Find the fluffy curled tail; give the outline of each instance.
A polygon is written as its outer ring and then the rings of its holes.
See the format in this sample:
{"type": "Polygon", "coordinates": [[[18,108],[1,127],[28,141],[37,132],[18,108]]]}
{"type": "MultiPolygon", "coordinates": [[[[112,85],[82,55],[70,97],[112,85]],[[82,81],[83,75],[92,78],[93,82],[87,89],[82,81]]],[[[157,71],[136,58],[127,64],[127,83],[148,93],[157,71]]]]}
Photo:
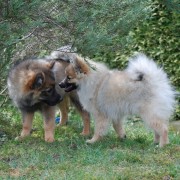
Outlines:
{"type": "Polygon", "coordinates": [[[159,84],[159,81],[163,81],[167,82],[168,81],[166,73],[164,72],[162,68],[158,67],[156,63],[151,59],[146,56],[147,55],[141,54],[139,54],[131,58],[130,59],[129,64],[127,70],[127,71],[133,75],[134,73],[134,77],[138,74],[144,75],[148,76],[145,78],[148,78],[154,82],[152,83],[158,82],[159,84]]]}
{"type": "Polygon", "coordinates": [[[138,55],[130,59],[128,67],[126,69],[132,79],[140,81],[145,84],[143,85],[149,87],[149,91],[152,92],[152,97],[156,103],[156,107],[159,107],[160,113],[163,114],[168,118],[172,113],[174,109],[175,101],[175,92],[172,87],[166,73],[164,72],[162,68],[158,67],[156,63],[145,55],[143,54],[138,54],[138,55]]]}
{"type": "Polygon", "coordinates": [[[63,46],[52,52],[51,52],[50,56],[46,57],[48,58],[56,60],[64,60],[62,61],[70,62],[72,58],[72,57],[76,56],[75,50],[77,49],[73,49],[71,45],[66,45],[68,46],[63,46]]]}

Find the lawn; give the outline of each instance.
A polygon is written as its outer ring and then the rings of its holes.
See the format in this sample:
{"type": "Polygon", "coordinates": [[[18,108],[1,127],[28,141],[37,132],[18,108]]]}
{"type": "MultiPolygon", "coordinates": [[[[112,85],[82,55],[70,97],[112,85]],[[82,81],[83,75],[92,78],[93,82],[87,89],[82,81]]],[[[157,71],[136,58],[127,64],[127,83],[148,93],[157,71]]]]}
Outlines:
{"type": "MultiPolygon", "coordinates": [[[[147,179],[160,180],[180,179],[180,138],[179,131],[170,128],[170,132],[169,135],[171,143],[165,147],[160,149],[158,146],[153,144],[153,134],[145,128],[141,121],[136,121],[128,120],[124,127],[126,127],[127,139],[121,142],[111,127],[110,131],[103,140],[92,145],[89,145],[85,143],[86,138],[81,136],[80,133],[82,129],[82,122],[77,114],[73,113],[70,114],[70,120],[67,126],[56,128],[55,137],[56,141],[53,143],[45,143],[43,137],[43,130],[41,117],[37,114],[34,123],[34,131],[31,136],[21,142],[15,141],[13,136],[20,132],[21,127],[19,114],[13,111],[11,111],[15,114],[12,118],[11,114],[7,115],[7,119],[11,118],[12,124],[11,122],[12,127],[8,129],[8,133],[12,132],[11,136],[7,137],[4,137],[3,144],[1,141],[0,150],[0,179],[67,179],[80,180],[84,179],[88,180],[95,179],[105,179],[109,180],[113,179],[129,179],[136,180],[147,179]]],[[[93,121],[91,124],[93,133],[93,121]]]]}

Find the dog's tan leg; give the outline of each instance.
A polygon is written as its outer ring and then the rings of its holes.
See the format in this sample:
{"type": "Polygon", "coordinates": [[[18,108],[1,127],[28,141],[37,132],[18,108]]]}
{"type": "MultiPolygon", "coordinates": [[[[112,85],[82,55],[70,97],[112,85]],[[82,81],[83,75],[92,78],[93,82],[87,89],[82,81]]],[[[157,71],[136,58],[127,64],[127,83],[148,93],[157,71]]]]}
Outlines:
{"type": "Polygon", "coordinates": [[[86,136],[88,136],[90,133],[90,115],[87,111],[84,110],[79,112],[81,114],[83,121],[83,130],[81,134],[81,135],[86,136]]]}
{"type": "Polygon", "coordinates": [[[62,99],[64,100],[60,102],[58,106],[59,106],[60,112],[60,117],[61,119],[59,124],[58,125],[58,126],[65,125],[66,125],[66,124],[68,120],[68,116],[69,104],[69,100],[67,96],[66,96],[62,99]]]}
{"type": "Polygon", "coordinates": [[[157,118],[156,120],[152,121],[152,120],[148,123],[150,127],[154,130],[155,134],[155,138],[154,141],[157,142],[159,141],[159,146],[162,147],[167,144],[169,143],[168,132],[168,128],[167,124],[164,123],[164,121],[157,118]]]}
{"type": "Polygon", "coordinates": [[[116,120],[118,121],[113,121],[113,126],[117,134],[119,135],[120,139],[122,139],[122,140],[126,138],[125,130],[124,130],[123,126],[123,122],[120,120],[116,120]]]}
{"type": "Polygon", "coordinates": [[[86,141],[87,143],[91,143],[91,144],[99,140],[104,136],[106,135],[109,127],[109,120],[102,115],[98,114],[99,115],[94,115],[95,121],[95,131],[93,136],[92,139],[86,141]]]}
{"type": "Polygon", "coordinates": [[[43,109],[42,114],[44,119],[44,123],[45,137],[45,141],[49,142],[53,142],[54,141],[54,137],[55,121],[55,107],[51,106],[52,107],[45,108],[43,109]]]}
{"type": "Polygon", "coordinates": [[[162,131],[160,135],[160,141],[159,146],[162,147],[167,144],[169,144],[168,132],[168,128],[165,124],[162,129],[162,131]]]}
{"type": "Polygon", "coordinates": [[[27,136],[31,134],[30,133],[32,128],[32,123],[34,115],[34,113],[26,112],[22,112],[23,123],[23,127],[20,137],[15,138],[18,140],[22,139],[27,136]]]}

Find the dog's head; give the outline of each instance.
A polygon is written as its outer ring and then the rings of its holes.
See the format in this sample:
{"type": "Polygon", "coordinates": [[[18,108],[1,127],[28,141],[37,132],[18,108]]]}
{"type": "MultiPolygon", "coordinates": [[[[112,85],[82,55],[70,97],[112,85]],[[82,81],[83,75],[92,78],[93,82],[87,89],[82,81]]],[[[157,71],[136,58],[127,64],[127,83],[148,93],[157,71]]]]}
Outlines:
{"type": "Polygon", "coordinates": [[[38,61],[28,67],[27,72],[27,77],[23,77],[25,78],[23,88],[24,94],[26,94],[23,101],[24,102],[28,105],[28,102],[30,106],[40,102],[43,102],[51,106],[53,106],[60,102],[62,99],[62,98],[57,92],[55,86],[55,79],[54,74],[52,70],[53,66],[54,66],[54,62],[39,62],[38,64],[38,61]]]}
{"type": "Polygon", "coordinates": [[[66,92],[69,92],[75,89],[77,89],[78,85],[79,85],[79,81],[88,75],[90,71],[90,68],[85,60],[79,56],[75,55],[76,56],[71,57],[70,64],[66,67],[65,72],[66,76],[64,80],[59,83],[59,85],[60,87],[65,89],[66,92]]]}

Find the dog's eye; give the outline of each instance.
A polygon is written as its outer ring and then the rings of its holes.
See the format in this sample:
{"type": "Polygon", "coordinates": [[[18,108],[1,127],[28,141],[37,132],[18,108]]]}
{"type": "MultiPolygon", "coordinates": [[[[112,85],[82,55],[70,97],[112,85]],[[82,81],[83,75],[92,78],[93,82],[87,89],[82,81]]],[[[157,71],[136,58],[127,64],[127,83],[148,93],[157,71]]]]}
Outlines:
{"type": "Polygon", "coordinates": [[[46,96],[52,94],[53,90],[53,88],[52,87],[44,89],[41,93],[42,96],[46,96]]]}
{"type": "Polygon", "coordinates": [[[49,87],[51,88],[47,88],[45,91],[48,93],[52,92],[53,88],[49,87]]]}

